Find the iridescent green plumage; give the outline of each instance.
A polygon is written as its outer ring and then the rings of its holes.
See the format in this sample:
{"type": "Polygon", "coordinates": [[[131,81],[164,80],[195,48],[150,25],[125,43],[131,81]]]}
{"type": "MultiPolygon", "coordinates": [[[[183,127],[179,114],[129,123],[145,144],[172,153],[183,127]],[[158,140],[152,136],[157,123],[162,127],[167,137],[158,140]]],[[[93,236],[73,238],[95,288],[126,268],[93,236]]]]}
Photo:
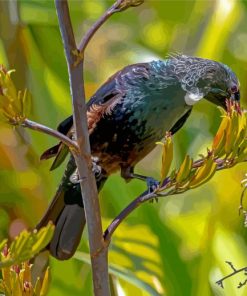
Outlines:
{"type": "MultiPolygon", "coordinates": [[[[190,114],[194,104],[204,98],[218,105],[224,106],[226,97],[239,100],[239,84],[236,76],[229,67],[214,61],[182,55],[176,55],[164,61],[155,61],[148,63],[130,65],[115,74],[103,85],[99,89],[87,104],[88,112],[88,122],[92,155],[98,159],[98,164],[102,170],[97,183],[99,188],[103,184],[108,176],[116,171],[121,170],[121,175],[127,180],[134,178],[142,179],[155,184],[152,179],[134,174],[134,166],[150,152],[155,146],[155,142],[161,140],[167,130],[174,133],[181,128],[190,114]]],[[[80,192],[78,184],[73,184],[70,177],[76,168],[73,159],[71,159],[54,200],[44,217],[39,224],[38,228],[52,220],[57,225],[54,238],[51,243],[50,250],[53,255],[60,259],[66,259],[72,256],[77,246],[85,223],[85,219],[82,206],[80,202],[80,192]]],[[[65,146],[57,145],[44,153],[42,158],[48,158],[57,154],[54,168],[63,160],[67,152],[65,146]]],[[[73,118],[69,116],[59,127],[60,132],[72,135],[73,118]]]]}

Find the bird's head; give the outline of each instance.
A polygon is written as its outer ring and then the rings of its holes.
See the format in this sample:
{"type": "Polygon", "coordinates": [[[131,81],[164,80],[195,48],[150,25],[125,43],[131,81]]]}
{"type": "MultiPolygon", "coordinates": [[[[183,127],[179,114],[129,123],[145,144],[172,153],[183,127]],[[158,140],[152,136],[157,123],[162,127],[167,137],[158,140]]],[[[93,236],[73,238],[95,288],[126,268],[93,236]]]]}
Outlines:
{"type": "Polygon", "coordinates": [[[176,57],[175,68],[182,69],[179,74],[180,82],[183,88],[186,92],[185,101],[188,105],[192,105],[201,99],[204,98],[213,103],[222,107],[226,108],[226,99],[231,99],[238,102],[240,101],[240,92],[239,88],[240,84],[236,75],[229,67],[221,63],[214,61],[206,59],[198,58],[181,55],[176,57]]]}
{"type": "Polygon", "coordinates": [[[237,77],[235,73],[227,66],[221,63],[213,62],[214,67],[207,69],[205,73],[202,77],[198,82],[198,87],[201,88],[204,93],[204,98],[213,103],[222,107],[226,108],[226,99],[230,99],[237,102],[240,102],[240,88],[239,90],[240,85],[237,77]]]}

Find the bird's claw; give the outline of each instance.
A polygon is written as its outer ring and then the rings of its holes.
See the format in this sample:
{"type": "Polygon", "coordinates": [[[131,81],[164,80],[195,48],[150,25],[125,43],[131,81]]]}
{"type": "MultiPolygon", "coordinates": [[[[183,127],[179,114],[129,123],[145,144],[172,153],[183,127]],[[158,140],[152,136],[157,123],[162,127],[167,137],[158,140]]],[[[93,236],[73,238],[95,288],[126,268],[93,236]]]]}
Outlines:
{"type": "Polygon", "coordinates": [[[158,199],[159,198],[155,197],[153,198],[148,202],[153,203],[155,202],[158,203],[158,199]]]}
{"type": "Polygon", "coordinates": [[[160,183],[158,183],[160,182],[151,177],[147,177],[146,181],[148,189],[148,193],[152,193],[153,192],[158,188],[160,183]]]}
{"type": "MultiPolygon", "coordinates": [[[[100,165],[98,165],[99,161],[99,158],[97,157],[93,157],[92,155],[92,171],[95,176],[96,179],[100,178],[102,171],[102,169],[100,165]]],[[[76,185],[82,181],[79,176],[78,169],[76,168],[74,172],[71,175],[69,179],[71,183],[71,184],[76,185]]]]}
{"type": "MultiPolygon", "coordinates": [[[[146,182],[148,187],[148,192],[149,194],[153,192],[159,187],[160,183],[158,181],[151,177],[148,177],[146,182]]],[[[158,202],[158,198],[156,197],[155,197],[149,201],[152,203],[155,202],[153,201],[158,202]]]]}
{"type": "Polygon", "coordinates": [[[99,160],[99,158],[97,157],[92,156],[92,170],[94,174],[96,179],[97,179],[101,176],[102,170],[101,166],[99,164],[98,166],[99,160]]]}
{"type": "Polygon", "coordinates": [[[69,179],[72,184],[75,185],[79,183],[80,183],[80,179],[77,167],[75,170],[71,175],[69,179]]]}

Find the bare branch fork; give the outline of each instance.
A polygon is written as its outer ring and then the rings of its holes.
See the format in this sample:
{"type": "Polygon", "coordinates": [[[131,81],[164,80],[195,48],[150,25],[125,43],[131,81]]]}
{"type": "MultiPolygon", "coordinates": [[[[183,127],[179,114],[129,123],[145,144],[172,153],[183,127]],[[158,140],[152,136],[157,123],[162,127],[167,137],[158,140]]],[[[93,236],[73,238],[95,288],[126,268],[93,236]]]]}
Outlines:
{"type": "Polygon", "coordinates": [[[65,144],[69,149],[70,147],[71,152],[77,153],[78,149],[78,146],[76,142],[72,140],[68,137],[61,133],[48,127],[33,121],[29,120],[30,119],[26,119],[22,122],[21,126],[26,127],[52,136],[56,138],[65,144]]]}
{"type": "MultiPolygon", "coordinates": [[[[243,272],[246,277],[247,273],[247,267],[244,267],[239,269],[235,268],[232,262],[226,261],[226,262],[230,267],[232,270],[233,271],[226,276],[215,282],[223,289],[224,289],[224,285],[223,282],[227,279],[234,276],[239,273],[242,272],[243,272]]],[[[240,281],[237,287],[239,289],[247,285],[247,279],[243,280],[245,281],[240,281]]]]}

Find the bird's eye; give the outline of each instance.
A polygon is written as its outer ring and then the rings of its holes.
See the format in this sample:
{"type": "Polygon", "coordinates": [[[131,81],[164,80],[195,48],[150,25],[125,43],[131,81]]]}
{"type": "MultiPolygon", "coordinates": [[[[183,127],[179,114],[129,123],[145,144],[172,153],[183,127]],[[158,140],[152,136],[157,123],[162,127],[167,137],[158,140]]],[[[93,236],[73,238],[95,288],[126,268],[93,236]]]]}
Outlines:
{"type": "Polygon", "coordinates": [[[231,93],[237,93],[238,91],[238,87],[235,85],[230,88],[231,93]]]}

